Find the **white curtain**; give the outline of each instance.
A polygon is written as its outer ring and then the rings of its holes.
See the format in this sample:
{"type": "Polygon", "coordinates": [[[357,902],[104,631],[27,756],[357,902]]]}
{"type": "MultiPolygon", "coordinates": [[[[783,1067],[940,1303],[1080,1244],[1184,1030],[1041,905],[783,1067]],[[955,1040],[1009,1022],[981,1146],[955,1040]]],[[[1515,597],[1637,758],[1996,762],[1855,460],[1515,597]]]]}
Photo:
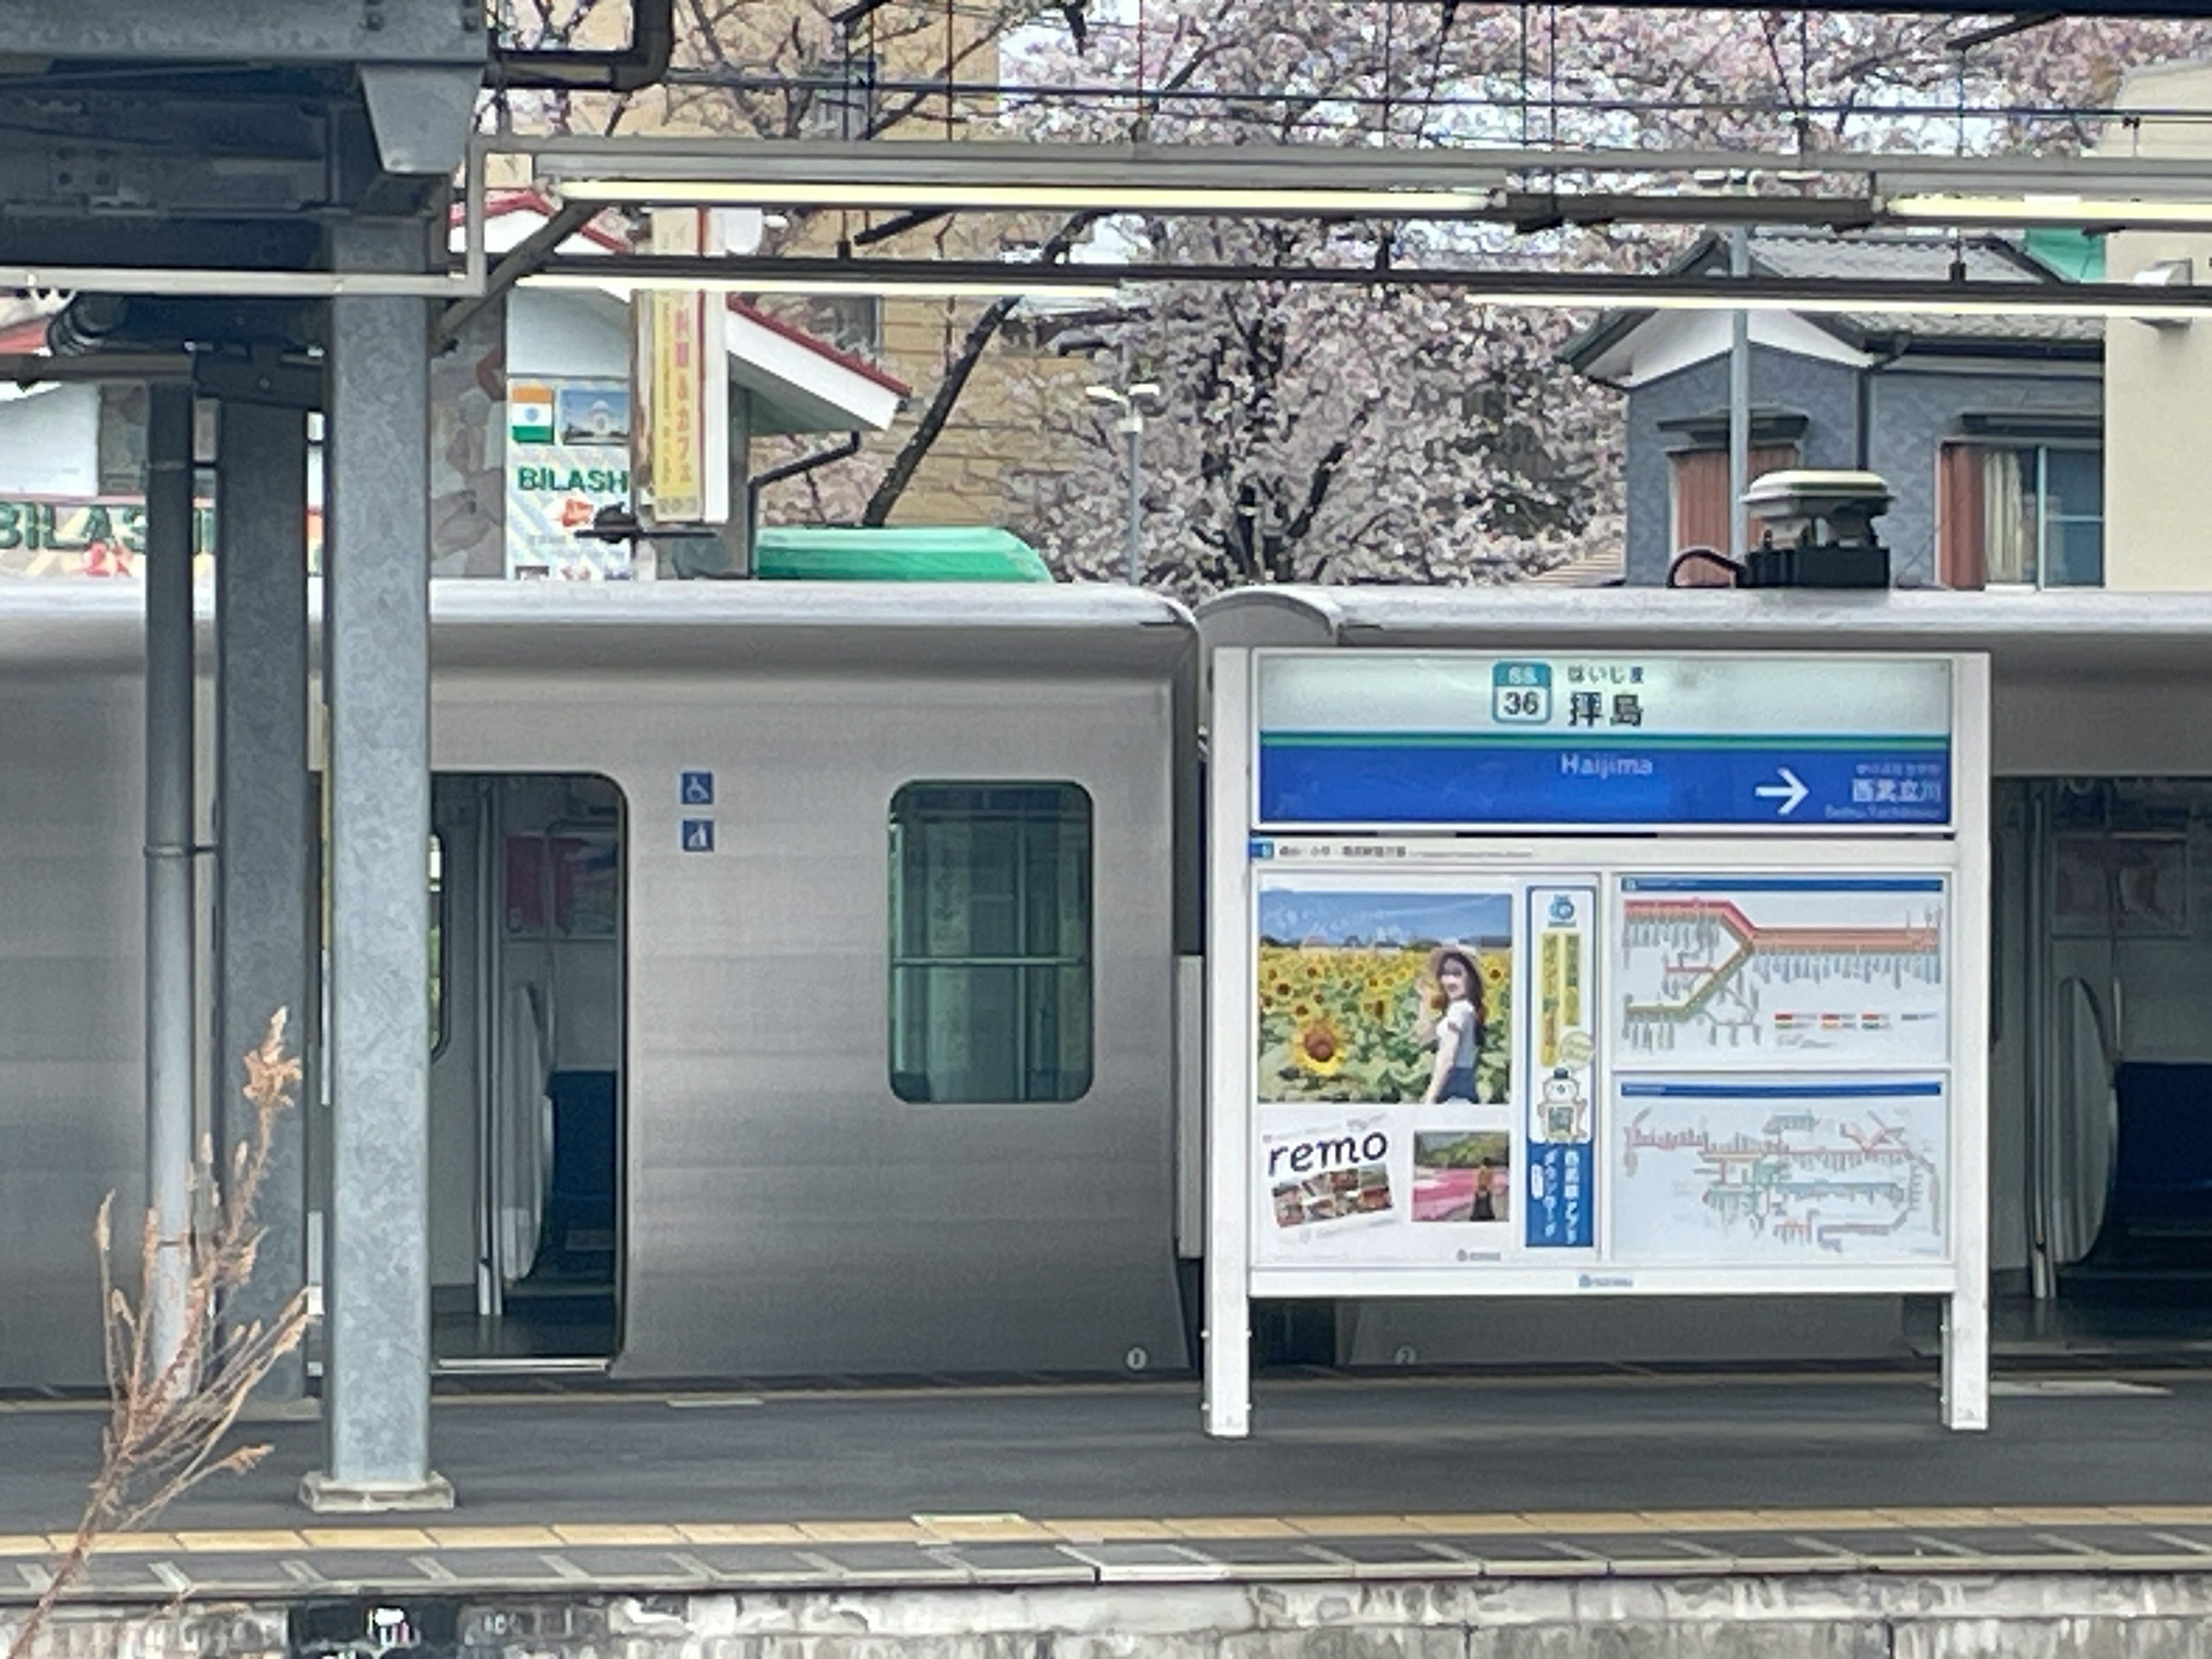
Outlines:
{"type": "Polygon", "coordinates": [[[2036,483],[2033,452],[1993,448],[1984,451],[1984,546],[1989,585],[2033,585],[2037,579],[2036,515],[2033,510],[2036,483]]]}

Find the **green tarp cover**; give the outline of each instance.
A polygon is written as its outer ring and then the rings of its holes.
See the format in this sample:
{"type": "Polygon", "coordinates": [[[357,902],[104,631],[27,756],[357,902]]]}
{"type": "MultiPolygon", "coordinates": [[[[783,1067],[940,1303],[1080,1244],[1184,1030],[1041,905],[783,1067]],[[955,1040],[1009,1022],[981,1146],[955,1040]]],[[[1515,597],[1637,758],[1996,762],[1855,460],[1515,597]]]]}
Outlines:
{"type": "Polygon", "coordinates": [[[2106,271],[2104,239],[2075,229],[2057,228],[2041,228],[2027,230],[2024,241],[2026,252],[2066,281],[2102,283],[2106,271]]]}
{"type": "Polygon", "coordinates": [[[1049,582],[1054,577],[1040,554],[1019,538],[996,528],[763,526],[757,533],[753,554],[757,579],[793,580],[1049,582]]]}

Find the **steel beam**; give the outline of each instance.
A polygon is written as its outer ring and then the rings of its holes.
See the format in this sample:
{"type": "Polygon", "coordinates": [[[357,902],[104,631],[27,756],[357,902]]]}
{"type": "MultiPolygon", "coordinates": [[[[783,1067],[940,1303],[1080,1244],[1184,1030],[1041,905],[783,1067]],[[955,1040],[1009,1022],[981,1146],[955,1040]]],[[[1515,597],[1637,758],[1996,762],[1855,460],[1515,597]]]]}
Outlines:
{"type": "Polygon", "coordinates": [[[25,59],[168,64],[328,64],[349,67],[362,62],[486,64],[490,51],[483,8],[447,0],[364,0],[356,4],[331,4],[326,0],[191,0],[191,3],[148,5],[142,0],[71,0],[64,6],[46,0],[0,0],[0,37],[8,40],[10,54],[25,59]]]}
{"type": "Polygon", "coordinates": [[[926,190],[993,185],[1117,189],[1225,189],[1457,191],[1514,188],[1532,179],[1684,179],[1711,174],[1796,189],[1816,179],[1878,179],[1886,189],[2089,194],[2144,190],[2203,200],[2209,192],[2203,160],[2178,156],[1972,156],[1834,151],[1804,153],[1661,148],[1478,146],[1387,149],[1319,144],[1043,143],[994,139],[939,141],[770,140],[701,137],[495,136],[474,141],[481,155],[526,156],[541,181],[628,179],[887,187],[904,201],[926,190]]]}
{"type": "MultiPolygon", "coordinates": [[[[296,409],[227,402],[222,408],[218,446],[216,593],[215,1028],[219,1035],[214,1091],[223,1146],[234,1148],[254,1132],[253,1115],[240,1096],[240,1057],[259,1043],[272,1013],[289,1010],[289,1040],[296,1053],[310,1022],[312,801],[307,761],[307,431],[305,413],[296,409]]],[[[262,1236],[252,1281],[232,1297],[224,1315],[230,1327],[273,1326],[307,1284],[306,1104],[276,1120],[256,1217],[262,1236]]],[[[296,1400],[305,1393],[305,1356],[297,1351],[279,1362],[261,1389],[270,1399],[296,1400]]]]}
{"type": "MultiPolygon", "coordinates": [[[[331,1180],[326,1281],[325,1464],[302,1484],[302,1500],[319,1511],[451,1508],[453,1491],[429,1464],[428,945],[428,308],[420,300],[361,297],[333,302],[325,641],[330,722],[331,1180]]],[[[409,257],[404,234],[381,248],[367,230],[346,229],[337,237],[347,264],[409,257]]]]}
{"type": "Polygon", "coordinates": [[[1358,288],[1418,287],[1455,291],[1478,303],[1584,308],[1786,311],[1807,313],[2081,315],[2125,318],[2212,318],[2212,285],[2161,287],[2026,280],[2000,283],[1753,277],[1740,282],[1719,274],[1548,271],[1462,266],[1345,266],[1153,263],[1009,264],[996,261],[792,257],[767,258],[609,254],[557,259],[523,284],[599,289],[646,283],[764,293],[944,293],[969,283],[985,292],[1050,293],[1135,285],[1129,300],[1142,302],[1141,285],[1270,283],[1358,288]]]}
{"type": "Polygon", "coordinates": [[[153,1371],[173,1390],[189,1386],[196,1358],[185,1352],[195,1144],[195,955],[194,834],[193,398],[189,386],[165,384],[150,387],[148,428],[145,693],[145,1061],[149,1201],[159,1243],[152,1283],[145,1287],[153,1371]]]}

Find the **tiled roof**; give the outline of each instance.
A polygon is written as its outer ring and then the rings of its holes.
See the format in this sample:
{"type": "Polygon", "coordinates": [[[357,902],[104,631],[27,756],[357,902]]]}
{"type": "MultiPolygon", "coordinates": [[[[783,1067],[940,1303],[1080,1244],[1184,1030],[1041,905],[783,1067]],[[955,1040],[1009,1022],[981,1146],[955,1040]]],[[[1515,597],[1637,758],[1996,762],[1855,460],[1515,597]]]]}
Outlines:
{"type": "MultiPolygon", "coordinates": [[[[2051,273],[2009,242],[1984,235],[1955,242],[1948,234],[1901,232],[1845,236],[1814,232],[1760,231],[1750,239],[1751,260],[1755,272],[1782,279],[1929,282],[1953,281],[1954,259],[1962,266],[1966,283],[2056,282],[2051,273]]],[[[2087,315],[1939,315],[1902,318],[1846,313],[1839,320],[1866,333],[1908,333],[1924,339],[1996,339],[2027,342],[2094,342],[2102,338],[2102,319],[2087,315]]]]}

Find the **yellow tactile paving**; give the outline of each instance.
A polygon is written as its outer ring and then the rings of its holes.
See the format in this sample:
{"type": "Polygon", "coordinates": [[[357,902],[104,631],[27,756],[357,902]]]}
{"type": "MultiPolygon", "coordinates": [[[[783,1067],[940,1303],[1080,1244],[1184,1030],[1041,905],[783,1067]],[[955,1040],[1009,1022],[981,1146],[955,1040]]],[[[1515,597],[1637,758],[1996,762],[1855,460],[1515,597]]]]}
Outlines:
{"type": "Polygon", "coordinates": [[[176,1547],[183,1553],[295,1553],[308,1547],[301,1533],[290,1530],[238,1530],[185,1532],[176,1534],[176,1547]]]}
{"type": "Polygon", "coordinates": [[[432,1527],[424,1528],[439,1548],[458,1550],[484,1548],[551,1549],[560,1547],[560,1539],[550,1526],[464,1526],[460,1527],[432,1527]]]}
{"type": "Polygon", "coordinates": [[[1619,1511],[1560,1512],[1526,1512],[1524,1517],[1535,1533],[1567,1536],[1586,1534],[1658,1534],[1680,1530],[1666,1517],[1639,1511],[1619,1511]]]}
{"type": "Polygon", "coordinates": [[[914,1523],[938,1540],[952,1542],[1007,1542],[1051,1541],[1054,1535],[1048,1527],[1019,1515],[917,1515],[912,1517],[914,1523]]]}
{"type": "Polygon", "coordinates": [[[1877,1511],[1863,1509],[1810,1508],[1758,1510],[1758,1522],[1747,1530],[1784,1532],[1810,1531],[1824,1532],[1880,1531],[1894,1529],[1895,1523],[1883,1518],[1877,1511]]]}
{"type": "Polygon", "coordinates": [[[0,1557],[43,1557],[54,1553],[45,1534],[0,1534],[0,1557]]]}
{"type": "Polygon", "coordinates": [[[365,1526],[358,1528],[321,1528],[303,1529],[301,1534],[311,1550],[354,1550],[368,1552],[419,1552],[434,1549],[435,1542],[428,1533],[418,1528],[365,1526]]]}
{"type": "MultiPolygon", "coordinates": [[[[107,1556],[171,1554],[181,1550],[179,1535],[167,1533],[132,1533],[113,1534],[97,1540],[96,1553],[107,1556]]],[[[75,1540],[70,1534],[58,1533],[47,1535],[47,1543],[52,1553],[61,1553],[70,1548],[75,1540]]]]}
{"type": "MultiPolygon", "coordinates": [[[[532,1526],[318,1527],[297,1530],[210,1530],[122,1534],[100,1541],[100,1554],[291,1554],[345,1550],[405,1552],[516,1549],[556,1550],[569,1547],[661,1549],[686,1546],[775,1546],[1024,1541],[1084,1543],[1158,1542],[1335,1537],[1682,1535],[1705,1534],[1832,1534],[2142,1526],[2212,1526],[2212,1505],[1956,1505],[1877,1508],[1559,1511],[1225,1516],[1213,1516],[1058,1519],[1011,1514],[922,1514],[902,1519],[739,1522],[582,1522],[532,1526]]],[[[66,1534],[0,1534],[0,1556],[18,1559],[58,1553],[70,1544],[66,1534]]]]}
{"type": "Polygon", "coordinates": [[[1418,1532],[1465,1536],[1489,1535],[1494,1536],[1529,1534],[1534,1529],[1526,1516],[1513,1513],[1493,1512],[1458,1514],[1414,1514],[1403,1518],[1418,1532]]]}
{"type": "Polygon", "coordinates": [[[787,1523],[706,1523],[682,1525],[679,1529],[686,1543],[700,1546],[792,1546],[805,1542],[806,1539],[797,1525],[787,1523]]]}
{"type": "Polygon", "coordinates": [[[1043,1523],[1053,1536],[1063,1541],[1080,1543],[1138,1541],[1173,1541],[1175,1535],[1165,1521],[1125,1518],[1115,1519],[1048,1521],[1043,1523]]]}
{"type": "Polygon", "coordinates": [[[807,1540],[820,1543],[872,1544],[929,1542],[930,1534],[911,1522],[798,1522],[799,1530],[807,1540]]]}
{"type": "Polygon", "coordinates": [[[1403,1516],[1358,1515],[1312,1516],[1289,1516],[1281,1518],[1297,1534],[1311,1537],[1328,1536],[1346,1537],[1396,1536],[1418,1535],[1422,1530],[1403,1516]]]}
{"type": "Polygon", "coordinates": [[[1750,1510],[1694,1510],[1674,1511],[1643,1511],[1645,1519],[1656,1523],[1660,1530],[1692,1533],[1761,1532],[1773,1529],[1771,1522],[1760,1511],[1750,1510]]]}
{"type": "Polygon", "coordinates": [[[551,1529],[564,1546],[640,1548],[669,1547],[679,1546],[685,1541],[681,1529],[675,1525],[652,1523],[556,1524],[551,1529]]]}
{"type": "Polygon", "coordinates": [[[1287,1521],[1261,1517],[1221,1517],[1214,1518],[1170,1519],[1165,1522],[1176,1539],[1193,1541],[1210,1540],[1250,1540],[1305,1536],[1287,1521]]]}
{"type": "Polygon", "coordinates": [[[2054,1527],[2106,1526],[2127,1524],[2116,1510],[2104,1506],[2010,1506],[1992,1512],[2004,1517],[2001,1524],[2017,1526],[2054,1527]]]}
{"type": "Polygon", "coordinates": [[[1881,1508],[1872,1511],[1878,1521],[1899,1528],[1924,1529],[2001,1527],[2007,1524],[1996,1509],[1972,1506],[1953,1506],[1949,1507],[1881,1508]]]}
{"type": "Polygon", "coordinates": [[[2212,1525],[2212,1506],[2197,1505],[2126,1505],[2114,1507],[2113,1513],[2125,1522],[2170,1526],[2196,1526],[2212,1525]]]}

